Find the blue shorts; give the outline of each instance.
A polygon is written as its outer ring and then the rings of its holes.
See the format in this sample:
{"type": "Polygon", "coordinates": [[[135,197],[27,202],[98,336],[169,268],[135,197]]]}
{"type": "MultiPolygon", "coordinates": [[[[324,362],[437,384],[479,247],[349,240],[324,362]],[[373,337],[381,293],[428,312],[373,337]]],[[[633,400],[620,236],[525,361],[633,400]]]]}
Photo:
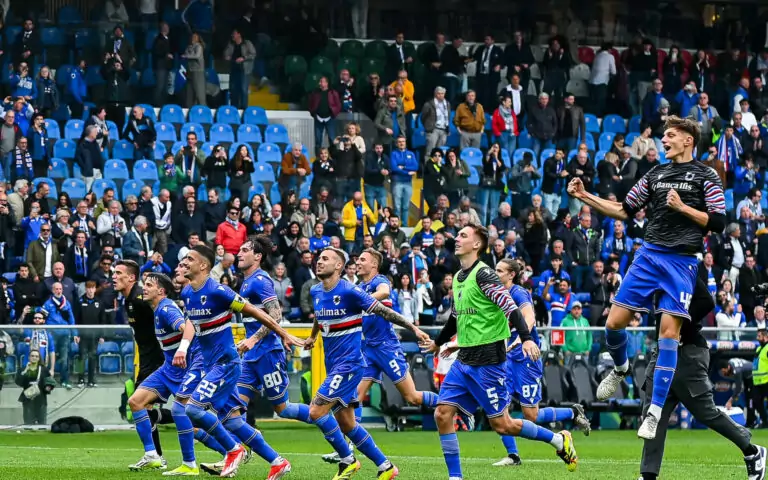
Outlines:
{"type": "Polygon", "coordinates": [[[145,379],[141,383],[138,388],[153,392],[163,403],[167,402],[171,395],[176,394],[184,378],[184,370],[169,364],[164,364],[145,379]]]}
{"type": "Polygon", "coordinates": [[[363,380],[370,380],[376,383],[381,383],[382,377],[383,373],[395,384],[399,383],[406,379],[409,371],[409,366],[406,360],[405,354],[400,346],[384,345],[373,347],[365,345],[362,350],[367,366],[363,372],[363,380]]]}
{"type": "Polygon", "coordinates": [[[510,402],[509,392],[505,384],[506,371],[504,362],[497,365],[477,366],[469,366],[456,359],[442,383],[439,395],[438,404],[445,404],[454,406],[467,415],[473,415],[480,406],[489,418],[500,416],[506,412],[510,402]]]}
{"type": "Polygon", "coordinates": [[[541,360],[533,361],[526,359],[522,361],[512,360],[508,359],[505,366],[506,372],[506,381],[507,389],[511,397],[516,399],[522,407],[538,407],[542,398],[541,379],[543,375],[543,368],[541,360]]]}
{"type": "Polygon", "coordinates": [[[362,368],[348,371],[340,371],[335,369],[328,373],[324,381],[317,391],[316,396],[326,401],[339,404],[343,407],[354,406],[358,403],[358,399],[357,388],[363,376],[362,368]]]}
{"type": "Polygon", "coordinates": [[[653,306],[654,294],[660,290],[659,305],[656,311],[690,319],[688,312],[696,282],[698,265],[696,257],[660,251],[654,246],[649,247],[645,243],[636,253],[634,259],[613,300],[614,304],[624,307],[630,310],[647,313],[653,306]]]}
{"type": "Polygon", "coordinates": [[[200,382],[205,376],[205,372],[201,366],[193,366],[187,369],[183,379],[175,395],[176,398],[181,398],[186,399],[190,398],[198,386],[200,382]]]}
{"type": "Polygon", "coordinates": [[[227,418],[233,411],[244,409],[244,404],[240,399],[236,387],[241,371],[240,361],[223,364],[216,364],[207,369],[204,376],[190,397],[190,402],[205,408],[213,409],[220,418],[227,418]]]}
{"type": "Polygon", "coordinates": [[[264,353],[257,361],[249,362],[243,362],[241,375],[237,383],[239,395],[246,396],[250,401],[258,391],[264,394],[273,405],[279,405],[288,401],[288,394],[289,378],[287,374],[285,353],[282,349],[264,353]]]}

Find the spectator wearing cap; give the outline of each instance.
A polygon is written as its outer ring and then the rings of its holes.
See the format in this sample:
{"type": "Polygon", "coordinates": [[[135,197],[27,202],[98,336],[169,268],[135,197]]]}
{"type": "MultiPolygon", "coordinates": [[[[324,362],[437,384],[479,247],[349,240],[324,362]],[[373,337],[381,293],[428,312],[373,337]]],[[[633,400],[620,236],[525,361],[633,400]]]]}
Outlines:
{"type": "Polygon", "coordinates": [[[365,202],[362,193],[358,191],[354,193],[351,200],[345,204],[342,210],[342,217],[341,224],[344,228],[345,247],[348,253],[362,249],[363,237],[371,232],[371,227],[375,225],[376,221],[376,216],[365,202]]]}
{"type": "Polygon", "coordinates": [[[333,89],[329,88],[329,83],[327,77],[321,77],[318,84],[318,88],[310,94],[308,109],[314,119],[315,139],[315,147],[318,151],[323,145],[324,134],[327,133],[329,144],[336,136],[336,130],[335,119],[342,110],[342,105],[341,100],[337,91],[333,89]]]}
{"type": "MultiPolygon", "coordinates": [[[[588,356],[592,348],[593,340],[592,332],[586,329],[582,330],[567,330],[565,333],[565,343],[562,349],[566,356],[566,362],[570,362],[570,358],[574,355],[581,355],[588,356]]],[[[580,301],[576,301],[571,304],[570,311],[563,320],[561,326],[564,327],[575,327],[586,328],[590,327],[589,321],[582,315],[582,305],[580,301]]]]}
{"type": "Polygon", "coordinates": [[[433,152],[435,148],[441,147],[447,143],[447,139],[449,132],[451,106],[449,102],[446,98],[446,89],[438,85],[434,91],[434,98],[424,103],[421,114],[421,121],[426,134],[426,145],[425,152],[433,152]]]}
{"type": "MultiPolygon", "coordinates": [[[[291,151],[284,154],[281,160],[281,173],[278,181],[283,197],[290,190],[297,191],[303,182],[305,177],[310,173],[310,164],[303,152],[303,146],[299,141],[292,145],[291,151]]],[[[321,146],[317,145],[318,152],[321,146]]]]}
{"type": "Polygon", "coordinates": [[[458,105],[453,121],[460,135],[460,146],[462,149],[468,147],[480,148],[485,125],[485,115],[483,106],[476,100],[476,94],[473,90],[469,90],[465,96],[465,101],[458,105]]]}
{"type": "Polygon", "coordinates": [[[582,108],[575,104],[575,96],[571,93],[566,93],[564,97],[564,104],[557,109],[558,133],[558,146],[568,152],[576,148],[578,144],[586,142],[586,137],[587,133],[584,112],[582,108]]]}
{"type": "Polygon", "coordinates": [[[239,252],[240,246],[245,243],[247,236],[247,227],[239,221],[240,213],[240,209],[231,205],[227,212],[227,219],[218,226],[215,238],[215,244],[224,246],[225,252],[235,255],[239,252]]]}
{"type": "Polygon", "coordinates": [[[550,98],[547,93],[543,92],[538,95],[538,103],[529,109],[526,123],[526,127],[532,138],[532,149],[536,158],[538,158],[541,151],[549,145],[555,137],[558,131],[558,123],[556,111],[549,105],[550,98]]]}

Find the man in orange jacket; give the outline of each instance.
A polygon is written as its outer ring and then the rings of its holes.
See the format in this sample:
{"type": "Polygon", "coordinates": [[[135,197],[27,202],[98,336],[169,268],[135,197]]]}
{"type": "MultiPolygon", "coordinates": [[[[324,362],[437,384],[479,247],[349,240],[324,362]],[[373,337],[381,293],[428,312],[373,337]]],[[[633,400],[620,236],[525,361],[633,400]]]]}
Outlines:
{"type": "Polygon", "coordinates": [[[245,243],[247,236],[246,226],[239,221],[240,211],[237,207],[231,206],[227,212],[227,218],[217,228],[215,239],[215,243],[224,247],[225,252],[235,255],[239,252],[240,246],[245,243]]]}

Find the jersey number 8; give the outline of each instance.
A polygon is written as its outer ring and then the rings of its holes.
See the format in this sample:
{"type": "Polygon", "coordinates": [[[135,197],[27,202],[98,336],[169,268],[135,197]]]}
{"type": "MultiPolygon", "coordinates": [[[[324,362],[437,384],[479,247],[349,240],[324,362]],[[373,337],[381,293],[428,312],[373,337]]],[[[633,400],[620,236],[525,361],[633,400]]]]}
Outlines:
{"type": "Polygon", "coordinates": [[[329,386],[333,390],[335,390],[339,388],[343,380],[343,376],[341,375],[335,375],[332,379],[332,380],[329,386]]]}
{"type": "Polygon", "coordinates": [[[273,373],[264,375],[263,378],[264,387],[268,389],[274,388],[276,386],[280,386],[282,382],[282,377],[280,371],[274,371],[273,373]]]}

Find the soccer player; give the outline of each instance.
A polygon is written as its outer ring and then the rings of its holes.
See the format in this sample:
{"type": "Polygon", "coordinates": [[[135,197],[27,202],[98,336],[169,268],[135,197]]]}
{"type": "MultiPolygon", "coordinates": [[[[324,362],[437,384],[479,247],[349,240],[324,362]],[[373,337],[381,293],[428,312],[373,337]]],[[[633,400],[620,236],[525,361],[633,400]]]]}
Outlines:
{"type": "MultiPolygon", "coordinates": [[[[576,404],[569,408],[557,408],[549,407],[539,410],[538,406],[542,398],[541,387],[541,379],[543,375],[543,367],[540,359],[534,361],[522,354],[521,341],[517,331],[513,331],[507,348],[506,361],[506,386],[510,396],[515,397],[520,404],[524,418],[534,423],[544,423],[570,420],[588,436],[590,432],[590,424],[581,405],[576,404]]],[[[517,260],[507,258],[498,262],[495,271],[504,286],[508,290],[524,319],[534,342],[540,349],[540,340],[535,327],[536,323],[531,295],[519,282],[522,266],[517,260]]],[[[507,451],[507,456],[493,466],[513,466],[520,465],[521,461],[514,436],[504,435],[502,441],[507,451]]]]}
{"type": "Polygon", "coordinates": [[[693,160],[692,152],[701,137],[698,124],[694,120],[670,116],[666,122],[662,144],[671,163],[656,166],[643,176],[629,192],[622,203],[606,200],[587,192],[579,179],[573,179],[567,189],[571,196],[589,205],[604,215],[624,221],[632,218],[639,211],[647,206],[649,220],[643,244],[638,251],[613,301],[606,324],[606,344],[615,364],[614,368],[601,382],[597,391],[597,399],[604,400],[610,398],[626,376],[629,369],[627,354],[627,327],[635,312],[648,312],[653,302],[654,294],[659,290],[660,334],[658,344],[659,355],[653,377],[654,388],[648,413],[638,431],[638,436],[647,440],[654,439],[662,408],[669,392],[677,363],[680,331],[684,321],[690,321],[689,308],[697,275],[697,253],[701,251],[703,235],[708,231],[721,233],[725,226],[725,201],[722,184],[716,172],[702,163],[693,160]]]}
{"type": "Polygon", "coordinates": [[[150,420],[146,409],[157,401],[167,402],[171,395],[177,395],[171,410],[177,429],[184,463],[179,467],[163,474],[169,476],[196,476],[200,473],[195,461],[193,425],[186,414],[184,405],[179,402],[179,396],[189,396],[188,385],[195,380],[195,376],[187,377],[187,371],[192,372],[200,366],[199,349],[191,348],[188,353],[189,366],[187,370],[172,365],[175,349],[179,346],[185,326],[185,320],[180,308],[167,296],[173,292],[173,284],[166,275],[155,273],[150,273],[144,283],[143,298],[153,307],[156,338],[164,353],[165,361],[162,366],[146,378],[130,398],[128,402],[132,412],[137,432],[144,446],[145,454],[143,458],[129,469],[134,470],[162,469],[163,465],[152,440],[150,420]]]}
{"type": "Polygon", "coordinates": [[[203,356],[205,375],[187,403],[186,412],[195,426],[204,430],[220,443],[227,453],[220,477],[228,477],[235,474],[246,453],[244,448],[232,438],[232,434],[272,465],[267,480],[277,480],[290,471],[291,465],[268,445],[259,431],[247,424],[241,414],[245,407],[236,392],[236,384],[241,372],[240,361],[234,342],[231,326],[232,312],[241,312],[247,316],[252,316],[280,335],[287,345],[303,345],[302,341],[289,334],[265,313],[247,302],[229,288],[211,279],[209,275],[215,260],[214,252],[208,246],[198,245],[189,250],[181,263],[190,282],[182,291],[181,297],[186,305],[187,325],[173,361],[174,365],[184,368],[186,364],[186,352],[193,338],[197,336],[203,356]]]}
{"type": "MultiPolygon", "coordinates": [[[[412,331],[423,343],[429,338],[427,334],[359,287],[341,278],[342,272],[348,261],[348,255],[340,249],[328,247],[319,252],[316,268],[317,277],[322,281],[311,288],[311,295],[314,306],[315,317],[311,334],[305,343],[305,349],[313,348],[317,336],[322,330],[327,376],[310,405],[310,417],[314,422],[333,411],[342,431],[357,447],[367,457],[378,467],[378,480],[389,480],[398,476],[399,471],[378,448],[370,435],[355,419],[354,408],[358,402],[357,388],[363,377],[362,365],[364,360],[361,348],[362,316],[366,313],[379,315],[387,321],[412,331]]],[[[333,480],[348,480],[362,467],[349,446],[345,444],[341,456],[338,473],[333,480]]]]}
{"type": "MultiPolygon", "coordinates": [[[[430,408],[436,407],[438,395],[430,391],[417,391],[413,380],[409,372],[409,368],[406,358],[392,324],[378,315],[364,315],[362,325],[363,343],[363,356],[367,366],[364,370],[362,380],[357,388],[358,398],[363,398],[373,383],[381,383],[382,373],[387,375],[407,402],[416,405],[424,405],[430,408]]],[[[379,252],[373,249],[364,249],[357,260],[357,275],[360,280],[359,287],[387,307],[391,308],[391,285],[388,278],[378,273],[384,259],[379,252]]],[[[323,455],[323,460],[330,463],[336,463],[341,460],[338,454],[323,455]]],[[[362,406],[355,407],[355,420],[360,423],[362,415],[362,406]]]]}
{"type": "MultiPolygon", "coordinates": [[[[453,293],[454,305],[450,318],[435,341],[428,341],[422,346],[425,351],[435,353],[456,334],[459,353],[441,387],[435,416],[443,452],[448,469],[449,480],[461,480],[463,476],[459,454],[459,445],[454,426],[454,418],[459,410],[469,417],[481,406],[484,410],[493,429],[502,436],[512,435],[549,443],[556,449],[557,455],[565,462],[569,472],[577,468],[577,458],[571,434],[566,431],[554,433],[527,420],[513,419],[508,414],[510,399],[508,390],[505,384],[507,375],[505,370],[506,342],[510,335],[510,326],[516,329],[520,338],[522,354],[535,362],[541,353],[533,340],[526,324],[508,291],[501,283],[496,273],[479,259],[480,253],[486,251],[488,244],[488,230],[482,226],[470,224],[460,230],[455,240],[455,252],[461,264],[461,271],[453,278],[453,293]]],[[[456,348],[447,348],[442,355],[450,355],[456,348]]]]}
{"type": "MultiPolygon", "coordinates": [[[[135,387],[139,388],[144,380],[164,364],[164,355],[160,345],[155,335],[154,312],[150,304],[143,299],[143,292],[138,283],[140,273],[138,264],[130,260],[123,260],[116,263],[112,278],[115,291],[123,295],[124,299],[124,312],[133,331],[134,340],[137,350],[135,358],[138,368],[134,373],[135,387]]],[[[162,455],[159,435],[157,429],[157,424],[162,423],[163,411],[167,413],[166,417],[171,417],[170,412],[162,409],[149,409],[148,414],[151,424],[152,440],[163,467],[150,467],[155,468],[167,469],[167,464],[162,455]]]]}

